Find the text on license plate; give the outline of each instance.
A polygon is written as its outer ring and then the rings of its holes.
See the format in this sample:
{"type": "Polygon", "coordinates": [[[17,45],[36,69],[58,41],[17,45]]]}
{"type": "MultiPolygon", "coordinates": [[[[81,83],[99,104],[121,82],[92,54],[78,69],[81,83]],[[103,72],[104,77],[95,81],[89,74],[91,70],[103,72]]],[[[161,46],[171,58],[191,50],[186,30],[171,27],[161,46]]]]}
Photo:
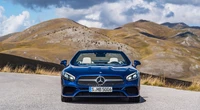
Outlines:
{"type": "Polygon", "coordinates": [[[112,92],[112,87],[89,87],[89,92],[112,92]]]}

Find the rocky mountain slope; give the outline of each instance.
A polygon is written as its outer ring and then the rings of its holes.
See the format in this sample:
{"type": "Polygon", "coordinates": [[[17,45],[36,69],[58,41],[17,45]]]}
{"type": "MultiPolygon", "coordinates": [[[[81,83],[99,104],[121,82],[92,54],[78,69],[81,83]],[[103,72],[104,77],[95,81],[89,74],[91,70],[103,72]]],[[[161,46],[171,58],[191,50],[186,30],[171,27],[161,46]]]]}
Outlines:
{"type": "Polygon", "coordinates": [[[144,20],[140,20],[136,22],[129,23],[117,28],[112,30],[95,28],[89,28],[85,26],[79,24],[71,20],[62,18],[63,19],[55,19],[38,24],[27,29],[22,32],[17,33],[1,41],[0,42],[0,52],[3,53],[11,54],[33,59],[50,62],[59,63],[61,59],[65,59],[70,60],[76,51],[83,49],[115,49],[125,51],[132,60],[136,59],[141,60],[142,64],[139,68],[140,71],[146,73],[174,78],[185,79],[191,79],[197,76],[200,76],[200,29],[187,27],[181,28],[172,28],[179,26],[168,27],[165,25],[156,24],[156,23],[144,20]]]}

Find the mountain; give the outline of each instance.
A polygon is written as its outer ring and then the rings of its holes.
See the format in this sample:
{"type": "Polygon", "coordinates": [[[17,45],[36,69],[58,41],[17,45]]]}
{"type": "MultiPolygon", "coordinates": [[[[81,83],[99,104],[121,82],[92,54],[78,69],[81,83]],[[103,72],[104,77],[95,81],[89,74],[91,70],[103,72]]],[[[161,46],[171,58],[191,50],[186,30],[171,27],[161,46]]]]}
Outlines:
{"type": "Polygon", "coordinates": [[[174,23],[166,22],[161,24],[162,25],[170,28],[179,29],[187,29],[185,28],[190,29],[200,29],[200,26],[189,26],[186,24],[182,22],[178,23],[174,23]]]}
{"type": "Polygon", "coordinates": [[[135,55],[134,52],[135,50],[129,46],[110,40],[110,38],[87,27],[79,24],[71,20],[67,19],[55,19],[53,20],[47,21],[37,25],[31,27],[3,41],[0,45],[2,45],[0,49],[1,52],[4,53],[22,56],[22,57],[31,58],[36,60],[47,61],[56,63],[60,62],[61,59],[71,59],[75,52],[81,49],[107,48],[112,49],[116,49],[121,48],[128,53],[135,55]]]}
{"type": "Polygon", "coordinates": [[[174,39],[175,38],[176,43],[178,43],[185,46],[195,47],[200,48],[200,37],[197,35],[189,31],[184,32],[178,33],[179,34],[175,35],[174,39]]]}
{"type": "Polygon", "coordinates": [[[0,42],[0,53],[4,53],[13,55],[17,55],[23,57],[36,60],[55,63],[59,63],[61,59],[66,59],[69,61],[74,54],[79,50],[84,49],[114,49],[121,50],[128,54],[132,61],[135,59],[139,60],[143,63],[138,69],[142,72],[151,74],[156,75],[166,76],[166,77],[190,80],[200,75],[199,70],[200,72],[200,41],[199,39],[200,33],[198,29],[192,29],[188,31],[187,29],[176,29],[161,25],[150,21],[142,20],[137,21],[129,23],[114,29],[89,28],[68,19],[62,18],[60,19],[55,19],[44,22],[31,27],[21,32],[17,33],[6,39],[0,42]]]}
{"type": "Polygon", "coordinates": [[[171,23],[168,22],[160,24],[166,26],[168,26],[166,27],[177,29],[189,28],[190,27],[186,24],[181,22],[179,23],[171,23]]]}
{"type": "Polygon", "coordinates": [[[196,47],[200,48],[200,27],[196,26],[189,26],[186,24],[181,22],[179,23],[173,23],[165,22],[167,23],[162,23],[161,25],[171,28],[182,31],[178,33],[172,38],[175,38],[171,40],[175,40],[175,42],[185,46],[196,47]]]}
{"type": "Polygon", "coordinates": [[[2,42],[4,40],[8,39],[10,37],[15,35],[16,34],[18,33],[12,33],[4,36],[0,36],[0,42],[2,42]]]}

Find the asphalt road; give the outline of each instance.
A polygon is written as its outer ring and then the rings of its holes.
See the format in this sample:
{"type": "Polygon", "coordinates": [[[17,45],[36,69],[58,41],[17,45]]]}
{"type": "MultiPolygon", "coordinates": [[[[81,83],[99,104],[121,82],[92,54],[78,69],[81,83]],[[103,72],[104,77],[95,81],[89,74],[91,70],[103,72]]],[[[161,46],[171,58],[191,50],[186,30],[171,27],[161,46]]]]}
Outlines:
{"type": "Polygon", "coordinates": [[[23,74],[5,73],[0,73],[0,110],[200,110],[200,92],[185,91],[167,88],[147,86],[142,86],[141,91],[142,101],[139,103],[131,103],[127,102],[127,99],[119,99],[121,98],[113,99],[77,99],[71,103],[65,103],[61,102],[60,97],[61,88],[60,87],[60,77],[56,76],[32,75],[23,74]]]}

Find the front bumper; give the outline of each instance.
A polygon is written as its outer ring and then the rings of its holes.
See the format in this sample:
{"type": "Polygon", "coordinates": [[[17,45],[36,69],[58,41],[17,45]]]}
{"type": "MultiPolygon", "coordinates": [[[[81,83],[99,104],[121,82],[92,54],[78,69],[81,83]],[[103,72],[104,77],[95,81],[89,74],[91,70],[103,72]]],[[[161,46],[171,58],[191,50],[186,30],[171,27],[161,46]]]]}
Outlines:
{"type": "MultiPolygon", "coordinates": [[[[63,78],[61,78],[62,90],[62,96],[65,97],[137,97],[141,94],[139,93],[140,89],[140,86],[139,79],[137,79],[133,81],[125,81],[124,84],[116,85],[112,86],[108,86],[113,88],[113,92],[105,92],[97,93],[89,92],[89,87],[91,87],[92,86],[80,85],[76,83],[78,82],[70,82],[66,80],[63,78]]],[[[107,86],[103,86],[102,84],[102,87],[109,87],[107,86]]]]}

